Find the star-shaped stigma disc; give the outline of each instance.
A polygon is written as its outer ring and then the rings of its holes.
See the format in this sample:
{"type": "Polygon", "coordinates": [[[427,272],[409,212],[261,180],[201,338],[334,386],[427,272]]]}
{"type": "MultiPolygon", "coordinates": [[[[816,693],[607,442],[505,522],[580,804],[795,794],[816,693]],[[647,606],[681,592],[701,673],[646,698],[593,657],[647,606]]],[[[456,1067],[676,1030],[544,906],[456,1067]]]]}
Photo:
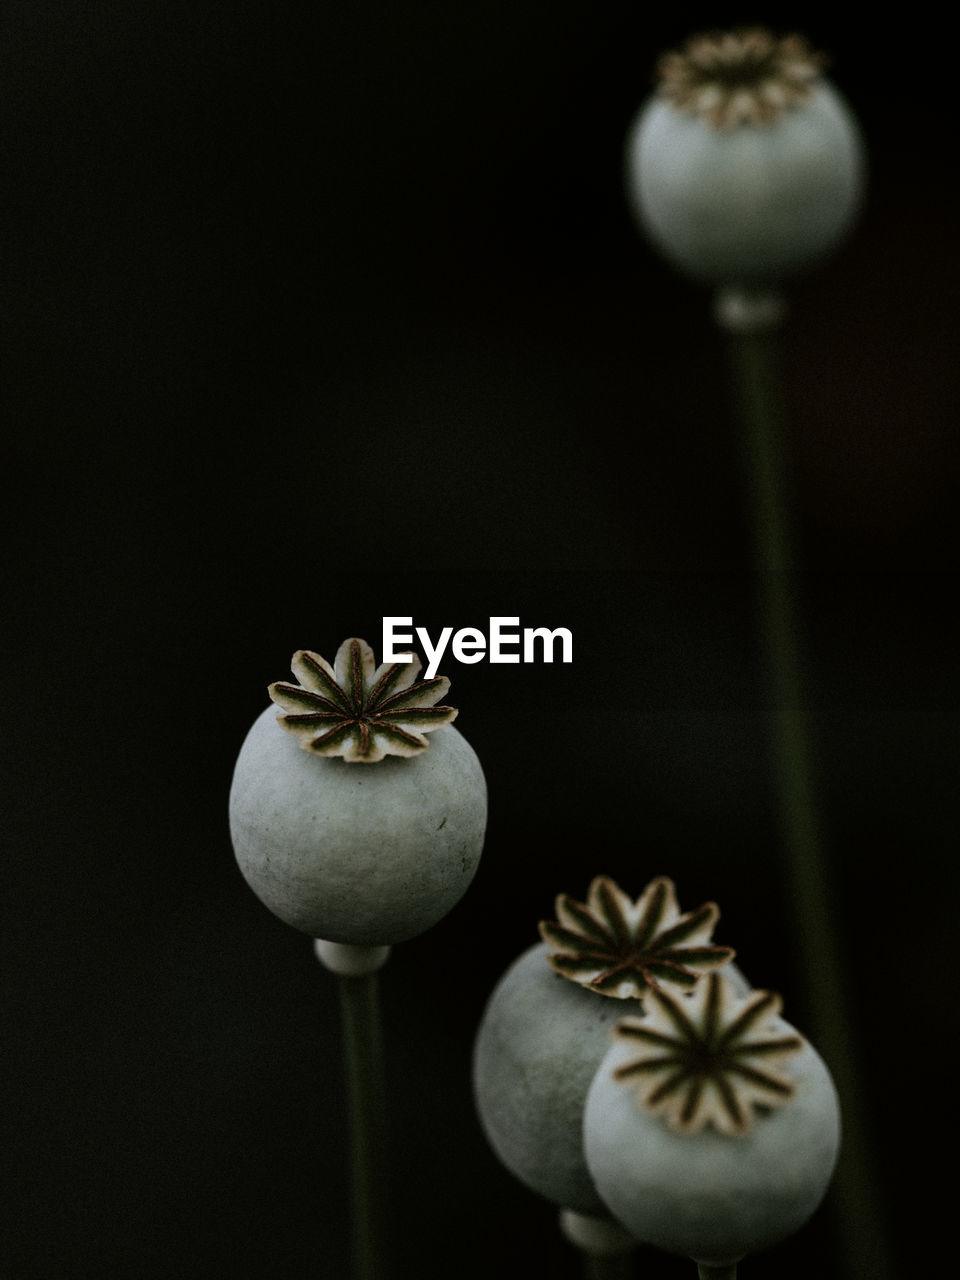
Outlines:
{"type": "Polygon", "coordinates": [[[455,707],[436,705],[450,687],[446,676],[417,681],[422,664],[415,654],[411,662],[376,665],[373,651],[365,641],[353,637],[340,644],[333,666],[313,652],[302,650],[295,653],[290,666],[300,685],[280,681],[268,686],[271,699],[287,713],[277,717],[280,724],[297,738],[302,749],[324,757],[341,756],[349,763],[376,763],[387,755],[412,756],[425,751],[430,744],[424,735],[449,723],[458,715],[455,707]]]}
{"type": "Polygon", "coordinates": [[[762,28],[696,36],[689,40],[683,50],[664,54],[659,63],[660,90],[678,109],[690,112],[717,129],[728,129],[742,124],[761,125],[774,123],[785,111],[809,101],[824,59],[812,51],[802,37],[795,35],[778,38],[762,28]]]}
{"type": "Polygon", "coordinates": [[[601,875],[591,882],[585,904],[559,894],[555,904],[557,922],[540,922],[540,936],[553,949],[548,959],[555,971],[589,989],[616,998],[638,997],[665,981],[687,987],[694,985],[701,974],[734,959],[733,948],[711,944],[711,935],[720,911],[712,901],[689,913],[680,913],[672,880],[665,877],[654,878],[635,902],[610,879],[601,875]]]}
{"type": "Polygon", "coordinates": [[[780,1019],[781,998],[767,991],[756,991],[738,998],[727,978],[713,972],[689,995],[676,995],[660,990],[651,991],[643,1018],[627,1017],[618,1022],[614,1035],[633,1049],[636,1055],[614,1069],[614,1078],[629,1086],[644,1109],[663,1118],[670,1128],[679,1133],[695,1133],[710,1125],[722,1134],[739,1136],[750,1130],[758,1109],[784,1105],[793,1094],[793,1082],[780,1071],[784,1063],[803,1046],[803,1039],[780,1019]]]}

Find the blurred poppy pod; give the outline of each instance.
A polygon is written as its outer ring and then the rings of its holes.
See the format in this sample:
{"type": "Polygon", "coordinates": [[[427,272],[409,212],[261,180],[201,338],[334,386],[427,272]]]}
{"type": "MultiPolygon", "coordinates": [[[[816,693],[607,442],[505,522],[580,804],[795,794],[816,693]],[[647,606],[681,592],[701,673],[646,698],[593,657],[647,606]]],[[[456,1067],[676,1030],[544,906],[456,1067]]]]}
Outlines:
{"type": "Polygon", "coordinates": [[[715,286],[755,288],[777,284],[832,251],[851,227],[863,196],[865,180],[864,148],[856,121],[841,95],[821,74],[821,61],[797,35],[778,39],[761,29],[692,38],[682,51],[664,55],[659,65],[659,88],[634,119],[626,144],[626,183],[631,207],[648,237],[669,261],[693,278],[715,286]]]}

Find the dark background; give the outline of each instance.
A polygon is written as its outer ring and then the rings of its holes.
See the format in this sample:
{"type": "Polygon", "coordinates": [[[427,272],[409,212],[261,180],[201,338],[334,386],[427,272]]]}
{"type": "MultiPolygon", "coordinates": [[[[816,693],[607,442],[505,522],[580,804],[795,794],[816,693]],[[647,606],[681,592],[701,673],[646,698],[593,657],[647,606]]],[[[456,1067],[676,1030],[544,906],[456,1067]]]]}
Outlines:
{"type": "MultiPolygon", "coordinates": [[[[579,896],[601,871],[637,894],[653,874],[673,875],[685,907],[711,897],[752,981],[779,989],[799,1026],[807,1013],[780,866],[756,642],[745,504],[722,347],[704,295],[658,262],[631,226],[621,193],[621,141],[660,51],[702,27],[758,18],[811,36],[863,121],[872,191],[859,229],[838,257],[793,286],[782,355],[803,595],[808,687],[855,1045],[881,1197],[877,1233],[899,1268],[923,1275],[948,1209],[930,1164],[951,1122],[945,1053],[953,986],[958,698],[953,540],[957,535],[957,246],[952,54],[921,12],[877,31],[804,9],[663,8],[621,2],[352,4],[8,1],[0,18],[3,217],[0,240],[6,463],[4,831],[8,1102],[2,1274],[24,1280],[94,1275],[140,1278],[347,1276],[343,1094],[335,985],[301,938],[263,910],[234,869],[225,817],[232,764],[247,729],[299,646],[331,656],[345,635],[379,642],[382,615],[409,615],[434,633],[508,615],[575,633],[572,667],[442,666],[491,786],[485,861],[466,899],[432,932],[397,949],[384,972],[400,1276],[578,1275],[553,1213],[497,1166],[473,1118],[469,1045],[487,994],[562,890],[579,896]]],[[[834,1210],[827,1208],[802,1233],[742,1272],[841,1276],[834,1210]]],[[[689,1275],[690,1264],[644,1257],[644,1274],[689,1275]]]]}

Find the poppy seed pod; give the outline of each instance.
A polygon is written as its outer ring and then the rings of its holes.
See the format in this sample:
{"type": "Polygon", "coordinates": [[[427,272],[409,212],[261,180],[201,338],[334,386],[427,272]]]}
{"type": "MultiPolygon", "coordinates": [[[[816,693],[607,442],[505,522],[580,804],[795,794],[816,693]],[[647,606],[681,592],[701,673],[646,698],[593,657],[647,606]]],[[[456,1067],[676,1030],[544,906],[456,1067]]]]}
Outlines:
{"type": "Polygon", "coordinates": [[[683,50],[661,59],[659,89],[640,111],[630,129],[626,149],[626,182],[630,204],[647,235],[669,261],[693,278],[720,287],[761,288],[776,284],[830,252],[848,231],[862,199],[865,176],[864,150],[856,120],[840,94],[820,73],[820,61],[797,36],[777,39],[762,30],[696,37],[683,50]]]}
{"type": "Polygon", "coordinates": [[[583,1111],[589,1085],[607,1049],[614,1024],[628,1008],[642,1013],[641,997],[655,981],[685,985],[697,981],[697,972],[730,961],[732,949],[713,945],[708,941],[718,914],[714,903],[681,915],[672,883],[662,876],[654,880],[635,903],[605,876],[594,879],[585,904],[561,894],[556,901],[557,921],[540,924],[543,941],[524,952],[508,969],[490,997],[476,1038],[473,1063],[475,1101],[486,1137],[502,1163],[525,1185],[562,1208],[586,1215],[606,1214],[586,1166],[582,1141],[583,1111]]]}
{"type": "Polygon", "coordinates": [[[614,1001],[605,999],[559,977],[548,964],[546,943],[538,943],[522,954],[506,971],[488,1003],[475,1043],[473,1073],[477,1110],[488,1141],[503,1164],[524,1184],[558,1206],[586,1214],[599,1214],[605,1209],[593,1186],[582,1154],[581,1121],[585,1096],[621,1010],[614,1001]]]}
{"type": "Polygon", "coordinates": [[[596,1187],[612,1214],[639,1239],[704,1263],[727,1264],[779,1241],[796,1231],[817,1208],[831,1179],[839,1144],[839,1107],[830,1074],[813,1047],[779,1016],[779,998],[761,990],[739,997],[719,974],[710,974],[687,997],[652,993],[644,1020],[624,1019],[589,1089],[584,1120],[585,1156],[596,1187]]]}
{"type": "Polygon", "coordinates": [[[356,638],[341,645],[334,667],[305,650],[295,655],[293,667],[302,684],[271,685],[271,697],[288,713],[278,718],[272,705],[256,719],[238,755],[230,795],[230,828],[237,861],[248,884],[271,911],[287,923],[319,939],[356,946],[381,947],[417,936],[441,919],[463,895],[475,873],[482,850],[487,810],[485,778],[477,757],[463,736],[449,723],[457,713],[453,708],[434,705],[449,686],[445,678],[417,682],[419,661],[375,668],[372,650],[356,638]]]}

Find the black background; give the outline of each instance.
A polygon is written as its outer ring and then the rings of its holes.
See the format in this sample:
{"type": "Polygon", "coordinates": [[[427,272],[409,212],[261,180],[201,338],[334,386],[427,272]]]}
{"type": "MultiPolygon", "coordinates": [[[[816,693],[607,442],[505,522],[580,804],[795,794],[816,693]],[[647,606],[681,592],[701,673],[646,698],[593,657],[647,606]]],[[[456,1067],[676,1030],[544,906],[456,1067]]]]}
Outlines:
{"type": "MultiPolygon", "coordinates": [[[[336,989],[304,939],[271,918],[233,866],[225,814],[232,763],[248,726],[299,646],[329,656],[347,634],[379,643],[382,615],[411,615],[419,626],[486,626],[491,614],[574,631],[573,666],[442,666],[491,788],[485,860],[467,898],[432,932],[397,949],[383,975],[395,1164],[398,1276],[578,1275],[551,1209],[513,1182],[484,1145],[469,1099],[469,1047],[486,995],[562,890],[582,897],[593,874],[609,872],[634,894],[655,873],[674,876],[683,906],[720,901],[719,941],[733,942],[752,981],[779,989],[799,1026],[805,1012],[778,855],[755,634],[747,521],[722,348],[704,292],[672,276],[633,230],[621,195],[621,141],[660,52],[699,28],[758,18],[808,32],[862,120],[871,161],[871,195],[858,231],[838,257],[793,286],[783,355],[803,592],[808,687],[851,1013],[887,1241],[897,1264],[923,1274],[946,1203],[929,1164],[951,1120],[943,1045],[951,1003],[958,732],[954,556],[958,475],[953,71],[947,44],[922,19],[863,31],[827,12],[584,3],[360,4],[105,0],[97,5],[6,0],[2,27],[3,344],[5,412],[6,732],[3,751],[8,1102],[2,1273],[18,1278],[346,1276],[343,1098],[336,989]]],[[[827,1207],[806,1230],[745,1271],[840,1276],[835,1211],[827,1207]]],[[[643,1273],[689,1274],[690,1264],[649,1257],[643,1273]]]]}

